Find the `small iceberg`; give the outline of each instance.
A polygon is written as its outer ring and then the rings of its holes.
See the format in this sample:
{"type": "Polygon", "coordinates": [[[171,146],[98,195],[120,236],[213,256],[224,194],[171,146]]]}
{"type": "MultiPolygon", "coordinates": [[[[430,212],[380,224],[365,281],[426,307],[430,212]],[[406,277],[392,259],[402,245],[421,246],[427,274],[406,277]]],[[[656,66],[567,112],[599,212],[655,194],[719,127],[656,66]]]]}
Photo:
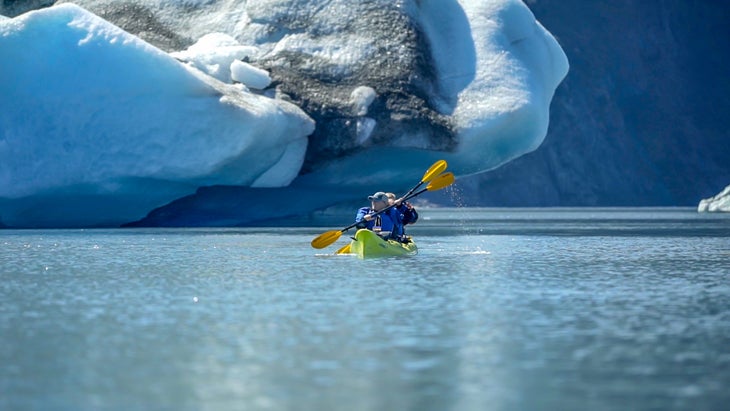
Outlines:
{"type": "Polygon", "coordinates": [[[698,206],[698,212],[730,212],[730,184],[725,189],[718,194],[712,197],[705,199],[701,200],[698,206]]]}

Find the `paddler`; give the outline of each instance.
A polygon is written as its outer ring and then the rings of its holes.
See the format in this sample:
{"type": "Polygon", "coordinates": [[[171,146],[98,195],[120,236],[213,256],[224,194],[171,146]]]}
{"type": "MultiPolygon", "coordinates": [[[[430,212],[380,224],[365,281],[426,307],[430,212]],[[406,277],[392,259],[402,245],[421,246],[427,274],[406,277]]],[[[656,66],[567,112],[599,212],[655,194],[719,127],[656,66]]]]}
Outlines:
{"type": "MultiPolygon", "coordinates": [[[[376,215],[376,213],[387,208],[391,204],[388,195],[384,192],[377,192],[367,198],[371,201],[371,207],[363,207],[359,209],[355,219],[358,229],[366,228],[375,232],[382,237],[388,239],[400,239],[403,234],[403,221],[404,215],[395,207],[391,208],[386,211],[376,215]]],[[[402,203],[402,199],[398,199],[402,203]]]]}

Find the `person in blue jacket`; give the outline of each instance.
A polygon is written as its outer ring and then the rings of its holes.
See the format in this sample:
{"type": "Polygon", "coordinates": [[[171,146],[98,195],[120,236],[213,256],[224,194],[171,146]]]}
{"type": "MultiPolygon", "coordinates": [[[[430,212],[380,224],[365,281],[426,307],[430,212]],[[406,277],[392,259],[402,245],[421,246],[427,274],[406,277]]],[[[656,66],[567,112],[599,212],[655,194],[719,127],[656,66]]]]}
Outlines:
{"type": "MultiPolygon", "coordinates": [[[[404,201],[400,200],[396,207],[403,215],[403,225],[414,224],[418,219],[418,214],[416,210],[411,203],[404,201]]],[[[386,193],[389,199],[389,205],[392,205],[399,201],[394,193],[388,192],[390,193],[386,193]]]]}
{"type": "Polygon", "coordinates": [[[371,202],[371,207],[363,207],[359,209],[355,219],[357,229],[366,228],[378,233],[382,237],[388,239],[400,239],[403,234],[403,215],[398,209],[398,207],[394,207],[382,213],[375,215],[374,214],[386,208],[390,205],[389,198],[385,192],[377,192],[368,198],[371,202]]]}

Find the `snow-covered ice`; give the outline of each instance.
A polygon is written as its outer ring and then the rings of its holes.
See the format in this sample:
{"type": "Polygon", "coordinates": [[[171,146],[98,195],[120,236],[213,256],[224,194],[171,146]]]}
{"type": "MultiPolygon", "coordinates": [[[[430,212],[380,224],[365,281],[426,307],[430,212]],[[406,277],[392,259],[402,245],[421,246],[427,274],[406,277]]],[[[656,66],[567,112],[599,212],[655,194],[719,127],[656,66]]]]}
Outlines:
{"type": "MultiPolygon", "coordinates": [[[[568,67],[567,59],[556,41],[536,20],[528,8],[519,1],[504,0],[498,1],[462,0],[461,4],[470,23],[477,61],[473,80],[459,93],[453,115],[460,128],[460,140],[458,155],[463,162],[472,164],[473,169],[469,170],[469,165],[465,165],[465,171],[483,171],[488,161],[481,161],[470,157],[490,155],[495,157],[492,164],[499,165],[538,147],[547,133],[549,118],[548,108],[556,87],[567,73],[568,67]]],[[[468,62],[461,60],[465,56],[454,56],[453,48],[443,47],[435,51],[439,67],[445,66],[444,59],[463,67],[468,62]]],[[[443,77],[454,78],[454,74],[443,77]]]]}
{"type": "Polygon", "coordinates": [[[353,90],[350,96],[353,109],[355,115],[360,116],[364,116],[367,114],[369,106],[370,106],[376,97],[376,93],[374,89],[370,87],[366,86],[359,86],[353,90]]]}
{"type": "Polygon", "coordinates": [[[258,48],[239,44],[233,37],[223,33],[211,33],[204,36],[186,50],[170,53],[170,55],[224,82],[231,82],[232,78],[232,74],[231,67],[234,62],[256,56],[259,52],[258,48]]]}
{"type": "Polygon", "coordinates": [[[230,66],[231,76],[232,80],[239,82],[250,88],[262,90],[268,87],[271,83],[271,79],[267,71],[253,66],[240,60],[234,60],[230,66]]]}
{"type": "Polygon", "coordinates": [[[313,121],[295,105],[246,92],[218,81],[184,65],[169,55],[72,4],[63,4],[0,22],[0,222],[9,225],[65,225],[85,225],[144,216],[150,209],[192,192],[199,186],[221,184],[272,186],[286,186],[297,175],[306,151],[307,137],[313,129],[313,121]],[[48,206],[49,199],[69,201],[70,208],[48,206]],[[111,199],[103,208],[93,204],[96,196],[111,199]],[[118,210],[113,204],[124,204],[124,210],[118,210]]]}
{"type": "Polygon", "coordinates": [[[730,184],[721,191],[721,192],[714,196],[706,199],[702,199],[699,203],[698,208],[698,212],[730,212],[730,184]]]}

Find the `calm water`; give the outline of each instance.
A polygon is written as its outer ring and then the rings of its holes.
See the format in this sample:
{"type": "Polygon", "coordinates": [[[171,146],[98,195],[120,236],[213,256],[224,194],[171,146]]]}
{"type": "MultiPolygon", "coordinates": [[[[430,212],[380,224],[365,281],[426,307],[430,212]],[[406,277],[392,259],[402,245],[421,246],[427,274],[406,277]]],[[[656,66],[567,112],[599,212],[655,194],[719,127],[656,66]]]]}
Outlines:
{"type": "MultiPolygon", "coordinates": [[[[421,210],[422,220],[410,230],[421,248],[418,257],[369,261],[323,254],[308,245],[317,234],[349,224],[349,220],[313,228],[0,231],[0,410],[715,410],[726,409],[730,396],[730,215],[700,215],[691,210],[450,210],[421,210]]],[[[346,244],[345,236],[327,251],[346,244]]]]}

